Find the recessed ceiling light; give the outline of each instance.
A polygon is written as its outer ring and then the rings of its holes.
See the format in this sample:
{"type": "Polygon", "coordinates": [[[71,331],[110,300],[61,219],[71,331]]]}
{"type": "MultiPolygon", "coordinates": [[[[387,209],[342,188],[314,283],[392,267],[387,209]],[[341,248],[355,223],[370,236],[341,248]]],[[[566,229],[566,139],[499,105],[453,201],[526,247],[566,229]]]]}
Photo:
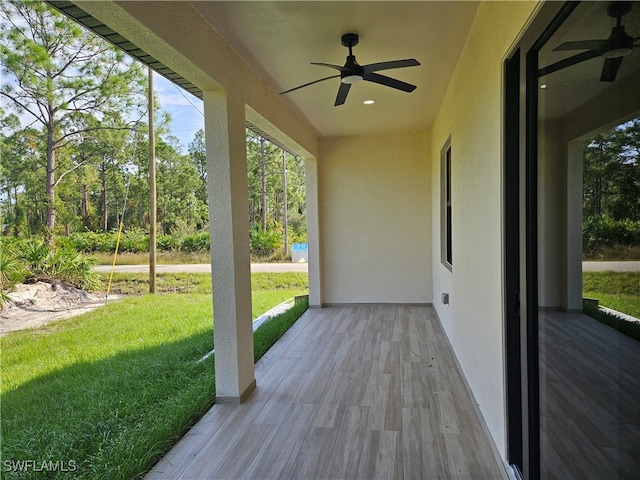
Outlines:
{"type": "Polygon", "coordinates": [[[547,85],[545,84],[543,84],[541,85],[540,86],[541,89],[546,89],[547,87],[547,85]]]}
{"type": "Polygon", "coordinates": [[[370,105],[375,103],[375,100],[371,99],[368,99],[363,101],[363,103],[366,105],[370,105]]]}

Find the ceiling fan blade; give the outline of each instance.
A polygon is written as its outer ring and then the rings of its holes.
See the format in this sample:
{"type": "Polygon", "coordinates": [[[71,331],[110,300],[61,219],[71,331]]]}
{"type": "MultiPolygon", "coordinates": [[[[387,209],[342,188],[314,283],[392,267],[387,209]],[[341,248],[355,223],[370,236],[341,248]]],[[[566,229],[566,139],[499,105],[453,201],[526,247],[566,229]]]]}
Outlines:
{"type": "Polygon", "coordinates": [[[623,59],[623,57],[617,57],[615,58],[605,58],[601,74],[600,81],[607,82],[614,82],[623,59]]]}
{"type": "Polygon", "coordinates": [[[316,62],[311,62],[312,65],[324,66],[328,67],[341,71],[343,67],[341,66],[326,63],[316,62]]]}
{"type": "Polygon", "coordinates": [[[369,81],[375,83],[390,87],[407,92],[411,92],[415,90],[416,86],[402,81],[378,74],[374,73],[365,73],[363,76],[363,80],[369,81]]]}
{"type": "Polygon", "coordinates": [[[608,45],[608,40],[585,40],[581,41],[574,41],[566,42],[558,46],[553,49],[555,51],[578,50],[597,50],[601,51],[606,49],[608,45]]]}
{"type": "Polygon", "coordinates": [[[340,74],[336,75],[335,75],[327,77],[307,83],[291,89],[281,92],[280,91],[280,95],[286,94],[305,87],[308,86],[324,81],[329,79],[336,78],[340,77],[340,74]]]}
{"type": "Polygon", "coordinates": [[[341,82],[337,95],[334,106],[338,106],[344,104],[351,86],[351,84],[343,83],[341,82]]]}
{"type": "Polygon", "coordinates": [[[543,68],[538,71],[538,76],[541,77],[557,71],[582,62],[596,57],[600,56],[600,51],[594,50],[588,50],[590,51],[583,52],[560,61],[543,68]]]}
{"type": "Polygon", "coordinates": [[[420,64],[417,60],[413,59],[406,59],[400,60],[391,61],[369,64],[363,66],[364,73],[368,73],[382,70],[399,68],[415,66],[419,66],[420,64]]]}

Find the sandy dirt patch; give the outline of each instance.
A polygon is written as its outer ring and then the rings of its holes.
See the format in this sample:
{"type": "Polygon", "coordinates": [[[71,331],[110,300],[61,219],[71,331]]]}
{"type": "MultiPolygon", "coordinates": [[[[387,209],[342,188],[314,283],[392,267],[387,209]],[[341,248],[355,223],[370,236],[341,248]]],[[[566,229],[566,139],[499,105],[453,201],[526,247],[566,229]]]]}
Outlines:
{"type": "MultiPolygon", "coordinates": [[[[43,282],[38,282],[33,284],[22,284],[15,287],[14,291],[8,294],[12,300],[11,304],[4,307],[0,312],[0,337],[10,332],[42,326],[52,321],[69,318],[92,310],[105,304],[107,299],[105,294],[93,294],[65,285],[59,284],[55,285],[43,282]]],[[[108,301],[116,300],[119,296],[109,295],[108,301]]]]}

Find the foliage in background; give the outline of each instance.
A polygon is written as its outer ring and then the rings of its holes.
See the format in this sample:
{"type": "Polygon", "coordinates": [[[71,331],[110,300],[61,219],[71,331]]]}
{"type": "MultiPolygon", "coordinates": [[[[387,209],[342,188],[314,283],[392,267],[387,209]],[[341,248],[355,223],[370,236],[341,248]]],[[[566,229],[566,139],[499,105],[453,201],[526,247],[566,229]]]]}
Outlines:
{"type": "Polygon", "coordinates": [[[583,169],[583,255],[585,259],[612,260],[640,260],[640,118],[636,118],[612,129],[595,135],[585,143],[583,169]]]}
{"type": "Polygon", "coordinates": [[[584,166],[583,170],[584,184],[584,200],[583,205],[585,218],[607,216],[615,220],[625,220],[640,221],[640,118],[636,118],[612,129],[598,134],[586,142],[584,153],[584,166]]]}
{"type": "MultiPolygon", "coordinates": [[[[85,254],[94,254],[99,253],[108,254],[108,264],[112,261],[111,255],[115,252],[118,232],[114,230],[110,232],[100,233],[93,232],[73,233],[68,236],[55,236],[53,240],[55,246],[59,248],[72,249],[85,254]]],[[[282,227],[276,224],[270,226],[266,232],[255,226],[250,232],[249,244],[252,257],[259,261],[278,260],[285,258],[283,251],[283,236],[282,227]]],[[[208,231],[198,231],[181,236],[169,234],[157,236],[157,251],[162,252],[172,252],[188,254],[197,253],[208,253],[211,247],[210,242],[210,236],[208,231]]],[[[149,252],[149,233],[135,226],[122,232],[118,249],[120,254],[149,252]]],[[[29,244],[32,238],[43,238],[41,237],[4,237],[6,242],[18,247],[29,244]]],[[[149,261],[145,258],[143,263],[149,261]]]]}
{"type": "MultiPolygon", "coordinates": [[[[120,51],[42,2],[16,0],[1,2],[3,72],[10,80],[2,84],[1,93],[8,102],[9,112],[0,108],[0,153],[2,188],[0,207],[3,234],[16,237],[61,235],[68,236],[81,232],[111,232],[123,222],[126,231],[149,229],[148,146],[147,140],[145,76],[140,64],[129,59],[120,51]]],[[[160,113],[156,134],[157,217],[161,248],[193,251],[208,248],[208,240],[199,232],[206,231],[208,220],[208,198],[204,130],[198,131],[188,146],[188,154],[182,154],[183,146],[165,129],[170,120],[167,114],[160,113]],[[187,240],[183,245],[176,242],[175,237],[187,240]]],[[[247,130],[248,175],[251,224],[270,225],[283,229],[285,210],[290,221],[289,242],[306,241],[305,170],[303,161],[247,130]],[[287,177],[287,206],[284,202],[283,167],[287,177]],[[263,155],[256,153],[256,145],[262,145],[263,155]]],[[[111,239],[100,239],[107,244],[79,247],[83,251],[113,251],[111,239]]],[[[136,243],[129,244],[124,240],[124,251],[140,251],[142,247],[136,243]]]]}
{"type": "Polygon", "coordinates": [[[634,220],[628,219],[616,220],[608,216],[600,217],[586,217],[583,223],[583,256],[587,259],[597,259],[603,256],[603,252],[609,252],[616,251],[620,252],[616,258],[618,258],[623,255],[626,248],[630,253],[630,258],[619,258],[633,260],[633,256],[638,254],[640,249],[640,220],[634,220]]]}
{"type": "Polygon", "coordinates": [[[249,240],[251,254],[257,257],[267,257],[274,254],[278,250],[283,249],[283,233],[277,226],[264,230],[259,225],[255,224],[250,231],[250,236],[249,240]]]}
{"type": "MultiPolygon", "coordinates": [[[[41,153],[36,158],[36,166],[43,169],[45,195],[40,209],[45,212],[44,227],[47,238],[54,233],[62,193],[60,184],[62,180],[88,162],[97,152],[92,148],[94,140],[103,130],[124,130],[135,127],[135,120],[129,120],[144,100],[144,78],[141,67],[125,56],[124,52],[95,35],[89,35],[77,23],[41,2],[16,0],[1,2],[0,7],[3,27],[0,33],[0,53],[2,57],[2,72],[7,81],[3,81],[0,93],[16,113],[26,115],[29,122],[39,125],[40,130],[32,129],[33,145],[41,153]]],[[[21,163],[22,158],[10,158],[21,163]]],[[[4,153],[14,153],[11,149],[4,153]]]]}

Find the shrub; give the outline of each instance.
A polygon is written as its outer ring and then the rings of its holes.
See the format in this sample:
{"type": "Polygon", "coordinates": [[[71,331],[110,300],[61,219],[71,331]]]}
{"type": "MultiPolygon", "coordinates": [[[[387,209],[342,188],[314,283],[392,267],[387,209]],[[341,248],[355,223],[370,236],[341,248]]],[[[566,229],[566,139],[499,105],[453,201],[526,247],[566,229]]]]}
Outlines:
{"type": "MultiPolygon", "coordinates": [[[[19,281],[27,280],[36,281],[40,280],[49,282],[58,281],[83,289],[90,290],[99,289],[101,285],[100,277],[92,269],[97,263],[94,259],[84,256],[70,248],[49,247],[44,241],[33,238],[22,245],[21,249],[13,254],[14,260],[20,264],[23,272],[19,281]]],[[[7,270],[18,268],[16,266],[10,267],[12,263],[8,260],[7,270]]],[[[8,249],[3,249],[3,253],[8,249]]]]}
{"type": "Polygon", "coordinates": [[[589,217],[583,222],[583,251],[586,256],[594,256],[600,249],[622,246],[632,246],[640,244],[640,221],[634,221],[629,219],[617,220],[607,216],[589,217]]]}
{"type": "Polygon", "coordinates": [[[87,290],[94,290],[99,289],[102,285],[97,274],[91,269],[98,263],[93,259],[82,255],[75,251],[66,249],[59,249],[51,251],[46,261],[45,268],[45,273],[52,278],[72,285],[79,288],[87,290]]]}
{"type": "Polygon", "coordinates": [[[156,245],[158,250],[167,251],[171,251],[180,249],[180,242],[177,238],[172,235],[158,235],[156,241],[156,245]]]}
{"type": "Polygon", "coordinates": [[[46,263],[47,258],[50,252],[50,248],[44,241],[40,241],[34,238],[27,242],[23,246],[23,248],[19,254],[25,265],[25,268],[29,271],[31,275],[38,275],[43,274],[47,270],[46,263]]]}
{"type": "Polygon", "coordinates": [[[208,232],[201,232],[193,234],[187,236],[182,239],[180,246],[181,251],[185,252],[189,252],[208,251],[210,248],[210,236],[208,232]]]}
{"type": "Polygon", "coordinates": [[[25,272],[23,264],[18,258],[13,248],[7,245],[5,245],[3,241],[0,245],[0,308],[1,308],[10,301],[10,300],[6,293],[15,285],[22,282],[25,277],[25,272]]]}
{"type": "Polygon", "coordinates": [[[122,233],[120,240],[119,251],[124,252],[132,253],[149,251],[149,235],[141,228],[135,227],[129,229],[122,233]]]}
{"type": "Polygon", "coordinates": [[[274,228],[263,230],[259,227],[255,227],[250,232],[250,249],[252,254],[261,257],[268,257],[273,255],[277,250],[282,248],[283,244],[283,237],[281,232],[274,228]]]}
{"type": "MultiPolygon", "coordinates": [[[[77,251],[85,253],[101,252],[106,253],[111,253],[115,250],[116,240],[116,233],[112,232],[99,233],[93,232],[75,232],[70,235],[70,246],[77,251]]],[[[58,243],[58,237],[55,242],[58,243]]]]}

